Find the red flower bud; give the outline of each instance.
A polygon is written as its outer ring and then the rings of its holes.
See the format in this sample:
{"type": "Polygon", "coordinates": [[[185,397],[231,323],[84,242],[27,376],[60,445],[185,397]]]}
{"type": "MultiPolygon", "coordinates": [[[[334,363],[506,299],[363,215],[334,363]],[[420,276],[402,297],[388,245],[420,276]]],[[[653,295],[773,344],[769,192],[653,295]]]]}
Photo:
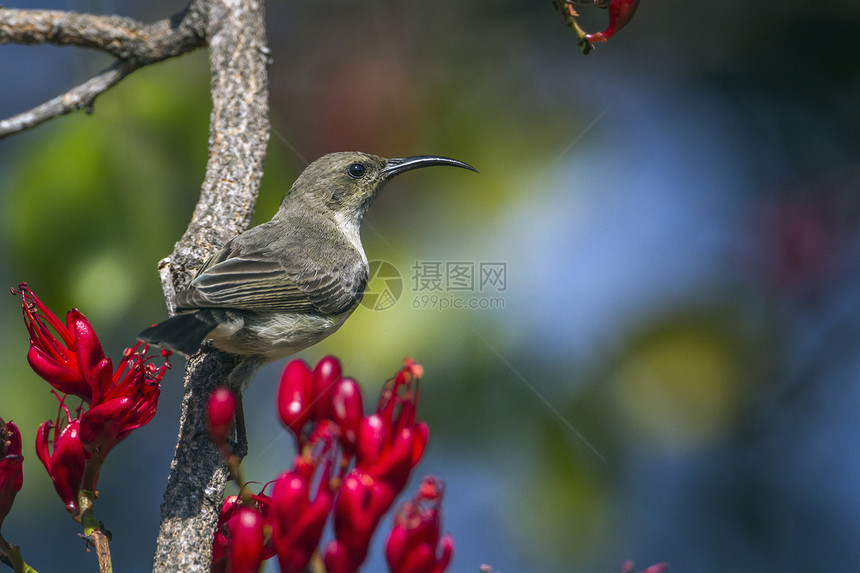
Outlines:
{"type": "Polygon", "coordinates": [[[324,562],[327,573],[355,573],[359,567],[353,564],[352,559],[344,543],[336,539],[330,542],[326,547],[324,553],[324,562]]]}
{"type": "Polygon", "coordinates": [[[338,426],[340,433],[340,441],[345,453],[350,454],[354,453],[359,433],[364,416],[363,411],[363,404],[360,386],[353,378],[343,378],[337,385],[332,400],[332,410],[331,415],[332,419],[338,426]]]}
{"type": "Polygon", "coordinates": [[[17,493],[21,489],[23,482],[23,474],[22,469],[23,463],[21,435],[16,425],[11,421],[6,423],[0,417],[0,526],[10,510],[17,493]]]}
{"type": "Polygon", "coordinates": [[[68,421],[63,430],[58,430],[52,421],[48,421],[42,424],[37,432],[36,443],[36,450],[37,456],[46,468],[58,494],[70,513],[76,513],[78,509],[77,495],[81,485],[87,454],[79,438],[79,419],[68,421]],[[51,448],[50,433],[54,430],[53,448],[51,448]]]}
{"type": "Polygon", "coordinates": [[[586,39],[591,42],[605,42],[628,23],[633,17],[639,4],[639,0],[611,0],[609,7],[609,22],[608,26],[604,31],[592,34],[586,34],[586,39]]]}
{"type": "Polygon", "coordinates": [[[388,437],[389,429],[382,417],[377,414],[374,414],[362,419],[358,432],[356,456],[359,464],[370,465],[375,463],[382,454],[388,437]]]}
{"type": "Polygon", "coordinates": [[[208,429],[211,440],[217,445],[222,445],[226,443],[231,432],[237,405],[237,401],[235,396],[228,388],[220,387],[214,391],[207,402],[207,409],[208,429]]]}
{"type": "Polygon", "coordinates": [[[278,389],[277,402],[278,414],[282,424],[286,427],[303,443],[302,428],[310,419],[312,412],[311,402],[313,398],[313,376],[306,363],[297,359],[288,363],[281,377],[278,389]]]}
{"type": "Polygon", "coordinates": [[[263,517],[258,510],[242,506],[228,524],[229,532],[229,553],[230,573],[258,573],[263,558],[264,542],[263,517]]]}
{"type": "Polygon", "coordinates": [[[314,420],[332,419],[332,400],[337,386],[342,374],[342,370],[340,362],[335,358],[331,356],[326,356],[319,361],[313,371],[313,411],[312,416],[314,420]]]}

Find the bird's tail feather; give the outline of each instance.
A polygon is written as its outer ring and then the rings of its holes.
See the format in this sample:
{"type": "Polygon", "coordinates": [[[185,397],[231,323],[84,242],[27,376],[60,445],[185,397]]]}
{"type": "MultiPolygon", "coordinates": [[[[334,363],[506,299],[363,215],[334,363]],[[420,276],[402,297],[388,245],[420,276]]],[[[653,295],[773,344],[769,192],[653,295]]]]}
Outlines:
{"type": "Polygon", "coordinates": [[[159,347],[188,356],[198,351],[200,345],[209,333],[218,326],[217,321],[205,310],[192,312],[178,314],[146,329],[138,335],[138,339],[148,344],[159,347]]]}

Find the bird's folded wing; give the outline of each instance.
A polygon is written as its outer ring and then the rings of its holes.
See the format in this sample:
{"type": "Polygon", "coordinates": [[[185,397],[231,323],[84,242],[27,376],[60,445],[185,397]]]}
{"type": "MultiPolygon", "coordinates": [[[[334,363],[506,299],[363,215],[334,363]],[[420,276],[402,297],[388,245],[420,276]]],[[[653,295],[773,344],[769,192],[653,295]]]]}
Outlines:
{"type": "Polygon", "coordinates": [[[221,308],[238,310],[336,314],[350,308],[363,292],[366,282],[366,278],[358,284],[345,284],[340,279],[340,274],[336,272],[325,273],[301,268],[287,268],[279,261],[246,254],[207,262],[200,274],[194,279],[189,289],[181,292],[177,298],[177,310],[201,308],[221,308]]]}

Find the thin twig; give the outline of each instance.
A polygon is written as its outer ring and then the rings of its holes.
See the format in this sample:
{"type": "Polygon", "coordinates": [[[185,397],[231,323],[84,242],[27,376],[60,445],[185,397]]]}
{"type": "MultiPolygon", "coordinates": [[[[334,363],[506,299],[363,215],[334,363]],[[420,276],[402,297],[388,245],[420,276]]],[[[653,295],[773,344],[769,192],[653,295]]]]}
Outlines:
{"type": "MultiPolygon", "coordinates": [[[[594,47],[587,37],[587,33],[582,29],[577,20],[579,15],[574,7],[575,1],[571,0],[553,0],[554,5],[563,15],[566,23],[574,32],[577,36],[578,44],[583,54],[588,55],[593,51],[594,47]]],[[[605,3],[595,0],[594,5],[603,8],[605,3]]]]}
{"type": "Polygon", "coordinates": [[[91,111],[95,98],[138,68],[183,54],[205,44],[205,23],[209,4],[202,0],[194,0],[186,9],[172,17],[147,25],[128,18],[43,10],[21,10],[0,8],[0,44],[6,43],[71,45],[99,49],[116,57],[117,61],[99,74],[69,91],[27,111],[0,121],[0,138],[32,128],[52,118],[79,110],[91,111]]]}
{"type": "Polygon", "coordinates": [[[0,534],[0,562],[11,567],[17,573],[38,573],[34,569],[25,562],[20,552],[20,548],[8,542],[0,534]]]}
{"type": "Polygon", "coordinates": [[[94,545],[95,546],[100,573],[113,573],[111,557],[109,545],[109,538],[103,531],[99,530],[93,532],[92,536],[94,545]]]}
{"type": "Polygon", "coordinates": [[[67,92],[25,112],[0,121],[0,139],[27,129],[32,128],[52,118],[83,109],[90,114],[96,97],[114,85],[139,67],[137,65],[127,62],[118,61],[111,66],[89,80],[67,92]]]}

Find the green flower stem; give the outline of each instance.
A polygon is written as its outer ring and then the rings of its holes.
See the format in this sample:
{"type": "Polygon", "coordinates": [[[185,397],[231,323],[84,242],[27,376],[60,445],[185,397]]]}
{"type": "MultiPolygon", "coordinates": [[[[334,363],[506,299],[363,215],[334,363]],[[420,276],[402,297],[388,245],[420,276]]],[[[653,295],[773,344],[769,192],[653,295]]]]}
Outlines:
{"type": "Polygon", "coordinates": [[[30,566],[24,561],[20,551],[20,547],[10,544],[0,534],[0,550],[12,565],[15,573],[39,573],[30,566]]]}
{"type": "Polygon", "coordinates": [[[96,531],[100,529],[100,524],[94,513],[94,502],[96,495],[95,491],[82,489],[78,493],[79,512],[77,518],[81,525],[85,536],[90,536],[96,531]]]}
{"type": "Polygon", "coordinates": [[[326,573],[323,559],[319,551],[315,551],[311,559],[308,569],[309,573],[326,573]]]}
{"type": "Polygon", "coordinates": [[[104,460],[100,455],[94,454],[91,459],[86,462],[81,488],[78,493],[78,513],[74,519],[81,524],[83,531],[83,536],[96,550],[100,573],[113,573],[109,545],[109,538],[101,523],[96,517],[94,511],[94,504],[97,494],[95,487],[102,464],[104,460]]]}
{"type": "Polygon", "coordinates": [[[94,513],[94,504],[97,494],[95,487],[103,460],[99,455],[93,455],[86,463],[81,488],[78,493],[78,512],[74,519],[81,524],[85,536],[90,537],[96,531],[101,529],[100,524],[94,513]]]}
{"type": "MultiPolygon", "coordinates": [[[[593,45],[587,37],[587,33],[582,29],[577,20],[578,14],[574,8],[573,3],[569,0],[553,0],[554,5],[563,15],[566,23],[575,33],[577,37],[578,45],[584,54],[587,55],[593,51],[593,45]]],[[[604,7],[604,3],[594,2],[598,7],[604,7]]]]}
{"type": "Polygon", "coordinates": [[[87,542],[95,547],[99,566],[100,573],[112,573],[112,565],[109,546],[109,539],[100,522],[96,517],[94,513],[94,501],[97,494],[92,490],[81,489],[78,494],[79,512],[77,517],[83,529],[83,535],[87,542]]]}

